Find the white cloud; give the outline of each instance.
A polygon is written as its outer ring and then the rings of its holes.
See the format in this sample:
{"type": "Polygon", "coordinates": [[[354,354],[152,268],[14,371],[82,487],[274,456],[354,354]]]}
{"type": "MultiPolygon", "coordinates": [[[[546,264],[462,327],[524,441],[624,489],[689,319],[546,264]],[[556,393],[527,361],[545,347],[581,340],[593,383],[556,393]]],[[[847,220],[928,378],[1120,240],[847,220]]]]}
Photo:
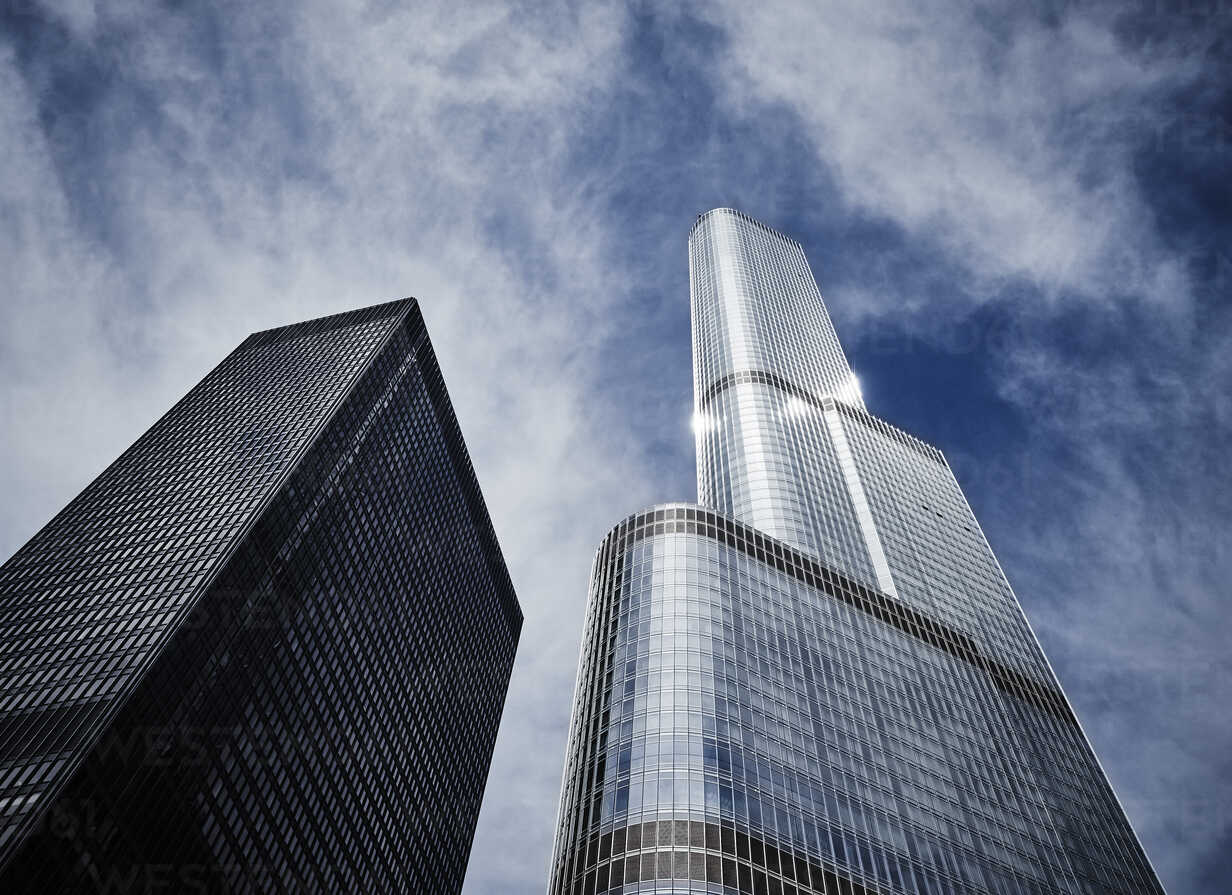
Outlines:
{"type": "Polygon", "coordinates": [[[1114,138],[1130,126],[1141,126],[1147,99],[1194,72],[1173,58],[1151,64],[1123,50],[1106,24],[1073,14],[1053,29],[998,9],[909,2],[804,4],[783,2],[757,5],[730,3],[706,7],[731,40],[729,53],[716,61],[731,109],[754,115],[768,102],[781,102],[796,113],[818,150],[819,163],[834,171],[843,197],[855,207],[886,216],[920,239],[933,240],[991,287],[1008,277],[1023,277],[1051,292],[1068,289],[1092,297],[1122,291],[1167,297],[1186,283],[1155,243],[1151,219],[1135,185],[1125,143],[1114,138]]]}
{"type": "MultiPolygon", "coordinates": [[[[661,133],[632,117],[596,170],[570,171],[572,152],[606,114],[612,86],[628,75],[626,14],[603,5],[463,5],[299,4],[293,10],[237,5],[209,25],[187,15],[116,5],[63,7],[76,52],[100,59],[101,83],[86,121],[49,125],[38,116],[52,57],[25,66],[0,43],[0,183],[0,382],[6,435],[0,442],[0,488],[8,500],[0,547],[11,552],[249,331],[410,294],[418,295],[527,617],[467,883],[468,892],[540,891],[545,883],[589,562],[605,527],[641,504],[687,496],[657,490],[669,476],[623,435],[636,425],[597,366],[638,284],[613,256],[606,200],[662,162],[699,183],[691,197],[727,193],[715,133],[703,158],[674,158],[661,133]]],[[[1126,133],[1167,126],[1157,95],[1194,75],[1194,62],[1126,52],[1094,9],[1073,7],[1057,29],[951,6],[763,3],[704,7],[728,43],[713,63],[721,114],[761,126],[766,109],[789,109],[796,119],[759,132],[769,150],[802,131],[836,180],[845,208],[891,221],[968,273],[948,305],[864,283],[831,303],[854,326],[902,318],[941,339],[1008,281],[1039,287],[1042,318],[1065,304],[1139,308],[1159,329],[1131,368],[1091,367],[1009,340],[998,384],[1006,398],[1039,420],[1036,436],[1078,451],[1091,476],[1041,484],[1013,551],[1041,586],[1053,575],[1080,582],[1087,611],[1033,618],[1049,646],[1087,650],[1093,669],[1078,691],[1129,664],[1140,644],[1176,644],[1149,634],[1160,595],[1140,582],[1177,570],[1176,540],[1156,539],[1162,513],[1183,545],[1220,520],[1210,494],[1161,509],[1158,494],[1186,479],[1183,450],[1157,482],[1144,482],[1130,454],[1222,398],[1215,420],[1227,432],[1226,368],[1206,346],[1188,367],[1173,362],[1196,344],[1192,296],[1180,260],[1163,247],[1134,178],[1126,133]],[[1160,375],[1146,378],[1175,403],[1142,403],[1140,375],[1155,360],[1160,375]],[[1183,373],[1205,386],[1186,393],[1165,381],[1183,373]],[[1072,524],[1037,527],[1064,505],[1072,524]]],[[[1159,713],[1136,739],[1115,727],[1117,715],[1082,713],[1097,743],[1141,743],[1141,759],[1123,751],[1109,767],[1127,802],[1171,811],[1164,786],[1188,793],[1214,761],[1207,749],[1183,755],[1159,713]]],[[[1210,567],[1191,555],[1174,594],[1191,601],[1192,623],[1164,615],[1202,658],[1226,640],[1203,589],[1210,567]]],[[[1192,719],[1202,700],[1182,692],[1179,711],[1214,743],[1230,741],[1225,718],[1192,719]]],[[[1189,825],[1193,845],[1177,844],[1161,821],[1156,833],[1180,862],[1210,835],[1189,825]]],[[[698,49],[667,46],[675,64],[698,64],[698,49]]],[[[1153,659],[1128,672],[1174,679],[1153,659]]],[[[987,493],[1014,500],[1015,476],[987,493]]],[[[691,208],[680,208],[678,264],[691,208]]],[[[666,440],[690,441],[685,418],[666,440]]],[[[690,97],[673,97],[673,112],[688,114],[690,97]]],[[[648,100],[655,84],[632,84],[648,100]]],[[[665,210],[646,209],[660,229],[665,210]]],[[[648,357],[623,358],[632,372],[648,357]]]]}

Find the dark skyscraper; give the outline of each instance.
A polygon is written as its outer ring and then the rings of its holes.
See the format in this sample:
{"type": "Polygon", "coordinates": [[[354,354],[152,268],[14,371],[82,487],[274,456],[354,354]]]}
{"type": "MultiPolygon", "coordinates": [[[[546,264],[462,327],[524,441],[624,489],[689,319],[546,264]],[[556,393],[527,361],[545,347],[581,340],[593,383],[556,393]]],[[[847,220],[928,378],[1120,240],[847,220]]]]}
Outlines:
{"type": "Polygon", "coordinates": [[[460,890],[523,618],[416,302],[408,299],[251,335],[0,569],[0,890],[456,892],[460,890]]]}
{"type": "Polygon", "coordinates": [[[799,244],[730,208],[701,215],[689,238],[699,503],[655,506],[619,522],[600,545],[593,568],[550,887],[551,895],[648,892],[862,895],[869,893],[1115,893],[1141,895],[1162,890],[944,457],[938,450],[868,413],[799,244]]]}

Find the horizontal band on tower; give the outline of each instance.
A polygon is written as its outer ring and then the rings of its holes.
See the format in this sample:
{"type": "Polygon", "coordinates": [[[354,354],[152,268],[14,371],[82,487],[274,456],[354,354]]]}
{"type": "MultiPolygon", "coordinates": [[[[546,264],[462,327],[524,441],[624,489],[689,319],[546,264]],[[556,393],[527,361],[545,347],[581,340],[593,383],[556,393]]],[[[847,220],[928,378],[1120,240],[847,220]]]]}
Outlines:
{"type": "Polygon", "coordinates": [[[778,374],[761,370],[744,370],[726,374],[710,385],[703,394],[698,406],[698,410],[707,408],[718,394],[738,384],[756,383],[770,386],[823,410],[826,402],[831,400],[839,411],[852,418],[879,431],[898,443],[942,465],[948,465],[941,451],[910,434],[901,430],[866,412],[832,396],[819,396],[794,384],[778,374]]]}
{"type": "Polygon", "coordinates": [[[738,521],[704,508],[679,506],[651,510],[626,518],[609,533],[608,540],[618,552],[626,551],[640,540],[658,535],[682,533],[700,535],[718,541],[784,573],[914,638],[965,662],[986,673],[1000,692],[1022,699],[1076,729],[1079,724],[1059,688],[1037,680],[989,656],[972,637],[948,625],[930,618],[918,610],[827,567],[813,557],[738,521]]]}
{"type": "Polygon", "coordinates": [[[733,827],[682,819],[671,819],[632,824],[592,835],[578,847],[576,866],[581,868],[576,891],[583,892],[598,891],[619,890],[623,885],[646,881],[689,880],[716,883],[745,892],[779,891],[788,895],[821,892],[854,895],[877,895],[884,890],[862,883],[831,862],[780,847],[743,826],[733,827]]]}

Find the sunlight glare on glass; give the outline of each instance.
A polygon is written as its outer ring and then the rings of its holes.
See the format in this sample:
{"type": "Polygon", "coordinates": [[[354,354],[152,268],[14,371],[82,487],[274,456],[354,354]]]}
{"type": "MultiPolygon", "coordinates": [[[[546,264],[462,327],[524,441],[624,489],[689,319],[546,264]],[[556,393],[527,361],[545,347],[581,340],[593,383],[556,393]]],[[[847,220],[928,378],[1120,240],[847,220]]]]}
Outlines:
{"type": "Polygon", "coordinates": [[[787,415],[792,416],[801,416],[808,412],[809,406],[806,402],[798,397],[792,397],[787,402],[785,408],[787,415]]]}

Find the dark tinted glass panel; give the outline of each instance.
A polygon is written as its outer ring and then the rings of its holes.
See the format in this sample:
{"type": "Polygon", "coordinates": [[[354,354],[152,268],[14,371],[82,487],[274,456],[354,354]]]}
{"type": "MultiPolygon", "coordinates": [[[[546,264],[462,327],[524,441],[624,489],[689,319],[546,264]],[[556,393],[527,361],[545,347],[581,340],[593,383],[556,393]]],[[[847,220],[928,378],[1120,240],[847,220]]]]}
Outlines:
{"type": "Polygon", "coordinates": [[[0,882],[13,887],[258,891],[284,887],[312,891],[458,891],[462,881],[522,618],[418,309],[410,300],[253,335],[0,570],[6,639],[21,660],[3,716],[5,793],[10,809],[0,882]]]}

